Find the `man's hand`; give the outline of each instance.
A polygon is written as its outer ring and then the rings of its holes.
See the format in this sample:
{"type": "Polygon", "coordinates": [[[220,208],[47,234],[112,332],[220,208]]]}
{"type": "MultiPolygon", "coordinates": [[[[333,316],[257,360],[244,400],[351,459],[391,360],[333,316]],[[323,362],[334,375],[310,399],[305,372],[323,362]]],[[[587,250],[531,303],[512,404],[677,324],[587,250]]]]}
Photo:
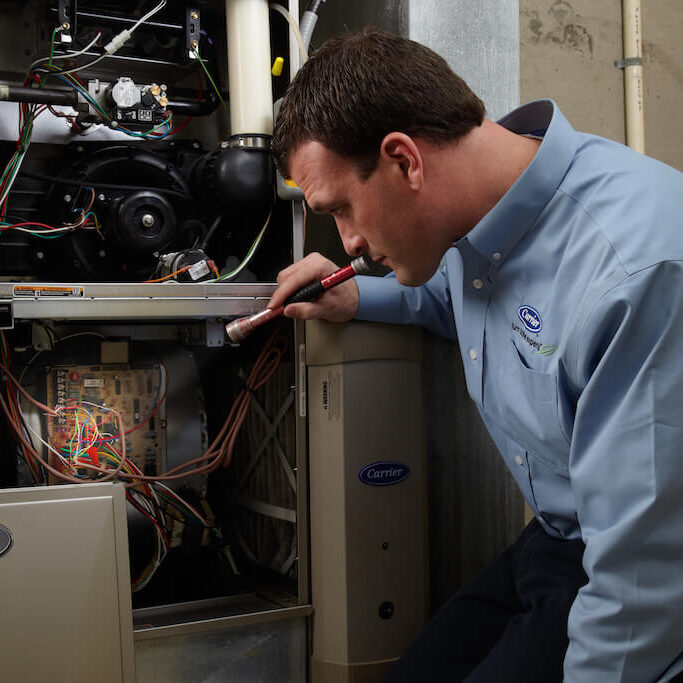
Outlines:
{"type": "MultiPolygon", "coordinates": [[[[284,310],[284,316],[299,319],[322,319],[334,322],[343,322],[353,319],[359,304],[359,294],[357,284],[352,279],[330,289],[313,302],[290,304],[284,310]]],[[[284,304],[285,300],[303,286],[327,276],[338,269],[337,264],[317,253],[313,253],[281,271],[277,277],[278,287],[272,296],[268,305],[269,308],[276,308],[284,304]]]]}

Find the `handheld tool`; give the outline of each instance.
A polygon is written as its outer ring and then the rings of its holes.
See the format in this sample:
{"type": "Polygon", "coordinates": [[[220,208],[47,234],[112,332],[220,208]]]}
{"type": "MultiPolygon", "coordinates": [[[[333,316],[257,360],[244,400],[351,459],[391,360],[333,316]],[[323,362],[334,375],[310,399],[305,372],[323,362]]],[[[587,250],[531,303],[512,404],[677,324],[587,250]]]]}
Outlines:
{"type": "Polygon", "coordinates": [[[274,309],[266,309],[258,313],[232,321],[226,325],[226,332],[231,342],[236,343],[241,342],[258,327],[272,319],[280,316],[288,304],[312,301],[328,290],[344,282],[358,274],[368,273],[371,261],[365,256],[360,256],[346,266],[341,268],[322,279],[308,284],[301,288],[287,299],[284,304],[274,309]]]}

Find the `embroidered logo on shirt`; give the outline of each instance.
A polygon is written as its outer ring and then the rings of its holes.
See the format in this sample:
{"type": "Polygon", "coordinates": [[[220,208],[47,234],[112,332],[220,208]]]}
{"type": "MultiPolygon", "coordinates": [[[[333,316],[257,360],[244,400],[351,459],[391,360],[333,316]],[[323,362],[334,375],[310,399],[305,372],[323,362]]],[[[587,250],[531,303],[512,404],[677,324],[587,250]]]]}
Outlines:
{"type": "Polygon", "coordinates": [[[511,326],[514,331],[518,333],[525,342],[534,348],[536,353],[540,355],[547,356],[553,355],[558,348],[558,346],[549,344],[542,344],[538,341],[528,336],[522,327],[521,327],[513,321],[511,326]]]}
{"type": "Polygon", "coordinates": [[[540,315],[536,309],[528,305],[523,305],[518,308],[518,316],[524,326],[529,332],[538,333],[542,328],[542,321],[540,315]]]}
{"type": "Polygon", "coordinates": [[[550,356],[559,348],[555,345],[543,344],[537,351],[538,354],[546,356],[550,356]]]}

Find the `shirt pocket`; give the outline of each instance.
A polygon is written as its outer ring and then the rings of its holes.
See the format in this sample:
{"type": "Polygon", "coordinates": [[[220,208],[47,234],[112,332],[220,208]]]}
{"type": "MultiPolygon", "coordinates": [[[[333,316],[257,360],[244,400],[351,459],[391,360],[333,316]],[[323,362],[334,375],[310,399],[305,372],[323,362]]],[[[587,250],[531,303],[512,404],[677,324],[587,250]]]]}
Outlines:
{"type": "Polygon", "coordinates": [[[569,440],[562,429],[559,416],[557,379],[555,375],[534,370],[528,366],[512,340],[510,340],[504,369],[505,377],[503,384],[506,390],[505,405],[505,419],[508,433],[533,457],[541,461],[555,473],[567,477],[568,473],[567,465],[569,446],[569,440]]]}

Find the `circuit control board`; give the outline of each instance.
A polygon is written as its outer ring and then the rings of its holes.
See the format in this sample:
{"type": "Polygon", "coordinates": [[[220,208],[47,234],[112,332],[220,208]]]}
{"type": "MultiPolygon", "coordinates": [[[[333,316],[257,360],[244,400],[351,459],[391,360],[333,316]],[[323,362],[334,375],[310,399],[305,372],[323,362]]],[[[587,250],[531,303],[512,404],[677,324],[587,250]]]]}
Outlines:
{"type": "Polygon", "coordinates": [[[163,393],[163,378],[158,364],[141,367],[126,365],[74,365],[49,367],[46,371],[47,404],[51,407],[81,405],[79,410],[60,410],[60,415],[47,418],[47,428],[50,444],[60,452],[73,452],[86,446],[93,433],[95,427],[103,444],[109,443],[120,449],[119,431],[112,408],[120,413],[126,433],[126,455],[145,475],[154,476],[163,471],[165,462],[165,417],[164,406],[157,408],[163,393]]]}

